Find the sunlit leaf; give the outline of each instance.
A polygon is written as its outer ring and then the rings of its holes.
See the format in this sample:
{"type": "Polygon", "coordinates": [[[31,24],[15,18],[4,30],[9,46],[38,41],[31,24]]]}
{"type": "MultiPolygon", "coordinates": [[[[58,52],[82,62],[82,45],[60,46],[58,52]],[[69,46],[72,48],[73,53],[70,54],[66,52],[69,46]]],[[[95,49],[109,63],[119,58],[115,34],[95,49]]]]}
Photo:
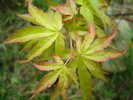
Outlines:
{"type": "Polygon", "coordinates": [[[57,55],[53,55],[54,58],[57,63],[63,65],[64,63],[61,58],[57,55]]]}

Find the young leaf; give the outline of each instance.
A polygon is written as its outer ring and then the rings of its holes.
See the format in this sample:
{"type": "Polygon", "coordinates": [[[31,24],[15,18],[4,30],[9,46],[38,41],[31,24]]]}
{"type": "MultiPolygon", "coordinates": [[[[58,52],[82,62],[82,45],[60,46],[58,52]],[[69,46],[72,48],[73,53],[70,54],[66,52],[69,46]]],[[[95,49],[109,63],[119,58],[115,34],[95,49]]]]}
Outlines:
{"type": "Polygon", "coordinates": [[[59,34],[55,42],[55,54],[61,56],[62,56],[65,49],[65,45],[64,36],[63,34],[59,34]]]}
{"type": "Polygon", "coordinates": [[[30,14],[17,14],[18,17],[19,15],[19,17],[29,21],[30,22],[31,22],[37,25],[41,25],[33,19],[30,14]]]}
{"type": "Polygon", "coordinates": [[[33,46],[35,47],[30,51],[28,55],[27,54],[28,61],[32,60],[33,58],[38,56],[42,54],[43,50],[44,51],[49,47],[50,47],[55,40],[57,38],[58,34],[53,34],[55,35],[52,35],[48,37],[42,39],[35,45],[37,46],[33,46]]]}
{"type": "Polygon", "coordinates": [[[76,4],[74,0],[68,0],[69,2],[69,6],[70,4],[71,9],[76,16],[77,13],[76,8],[76,4]]]}
{"type": "Polygon", "coordinates": [[[116,58],[124,54],[127,50],[127,47],[124,51],[110,50],[103,50],[99,52],[95,52],[90,54],[86,54],[85,57],[92,60],[99,62],[101,62],[106,61],[111,59],[116,58]]]}
{"type": "Polygon", "coordinates": [[[62,67],[63,66],[61,66],[55,62],[46,62],[36,63],[32,62],[32,63],[34,66],[35,67],[39,70],[44,71],[56,70],[62,67]]]}
{"type": "Polygon", "coordinates": [[[62,70],[63,69],[59,69],[53,72],[49,72],[51,73],[45,75],[40,81],[39,84],[36,89],[34,93],[30,98],[30,99],[34,98],[35,95],[40,92],[46,89],[46,88],[50,88],[53,83],[54,85],[55,80],[56,81],[60,74],[62,70]]]}
{"type": "Polygon", "coordinates": [[[28,8],[29,6],[28,10],[33,19],[35,20],[43,26],[49,29],[53,30],[57,30],[56,24],[54,22],[49,16],[47,13],[43,12],[43,10],[39,9],[31,4],[30,2],[29,4],[28,8]]]}
{"type": "Polygon", "coordinates": [[[83,58],[79,57],[78,62],[78,75],[80,83],[81,91],[82,91],[82,95],[84,100],[90,100],[91,99],[92,91],[92,85],[91,78],[88,72],[88,71],[83,63],[82,59],[83,58]]]}
{"type": "Polygon", "coordinates": [[[37,38],[49,36],[53,34],[54,34],[56,33],[48,29],[41,27],[34,26],[30,26],[28,27],[17,31],[4,41],[5,44],[13,43],[20,42],[25,42],[35,38],[37,38]]]}

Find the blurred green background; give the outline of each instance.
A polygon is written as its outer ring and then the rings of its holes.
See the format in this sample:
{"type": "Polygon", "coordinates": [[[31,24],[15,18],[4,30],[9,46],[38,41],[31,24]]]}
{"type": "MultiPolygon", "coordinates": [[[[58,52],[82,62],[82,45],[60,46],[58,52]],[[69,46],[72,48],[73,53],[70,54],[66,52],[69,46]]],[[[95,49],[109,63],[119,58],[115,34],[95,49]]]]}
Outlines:
{"type": "MultiPolygon", "coordinates": [[[[0,3],[0,100],[28,100],[28,99],[32,94],[37,84],[37,83],[42,77],[45,73],[46,72],[42,72],[36,77],[34,77],[36,70],[30,63],[23,64],[19,64],[16,60],[24,58],[26,54],[24,53],[20,54],[19,51],[19,44],[10,44],[6,45],[2,43],[5,38],[6,38],[16,30],[32,25],[31,23],[24,20],[16,16],[16,14],[25,13],[27,13],[27,5],[26,5],[24,0],[1,0],[0,3]]],[[[111,17],[111,19],[117,23],[119,30],[119,31],[116,38],[114,39],[113,44],[120,50],[124,50],[124,48],[129,44],[129,48],[127,53],[121,57],[113,60],[109,60],[108,62],[101,63],[102,68],[111,74],[105,76],[108,78],[108,84],[106,84],[102,81],[98,79],[94,78],[93,79],[93,83],[94,83],[92,100],[133,100],[133,27],[133,0],[112,0],[110,6],[107,11],[107,15],[111,17]]],[[[82,100],[81,95],[81,91],[79,90],[77,91],[75,86],[73,83],[68,90],[68,96],[69,100],[82,100]]],[[[52,89],[48,89],[42,92],[36,96],[33,100],[50,100],[50,95],[52,94],[53,88],[52,86],[52,89]]],[[[45,0],[34,0],[33,2],[37,7],[42,9],[45,10],[47,9],[47,4],[46,6],[45,0]]],[[[104,31],[109,34],[111,33],[110,28],[108,28],[104,31]]],[[[63,3],[64,0],[53,0],[57,2],[63,3]]],[[[62,100],[60,97],[58,100],[62,100]]]]}

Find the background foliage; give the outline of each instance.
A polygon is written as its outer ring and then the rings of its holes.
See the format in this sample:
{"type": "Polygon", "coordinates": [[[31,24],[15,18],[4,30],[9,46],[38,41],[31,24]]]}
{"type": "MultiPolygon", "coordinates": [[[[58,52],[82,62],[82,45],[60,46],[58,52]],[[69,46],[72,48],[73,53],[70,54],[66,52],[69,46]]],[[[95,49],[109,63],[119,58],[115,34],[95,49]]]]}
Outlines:
{"type": "MultiPolygon", "coordinates": [[[[2,0],[0,3],[0,66],[1,64],[0,71],[0,99],[3,100],[26,100],[30,97],[33,92],[38,80],[44,75],[44,72],[40,74],[35,78],[32,76],[34,75],[36,70],[35,69],[31,64],[20,64],[15,61],[18,59],[22,58],[26,55],[24,54],[19,54],[19,49],[17,44],[10,45],[6,45],[6,46],[2,43],[4,39],[14,32],[14,30],[16,30],[32,24],[16,16],[16,14],[21,13],[27,13],[27,7],[25,4],[24,0],[2,0]]],[[[120,58],[120,60],[119,64],[123,62],[125,64],[120,66],[116,64],[116,68],[117,66],[118,68],[124,65],[125,69],[119,72],[114,71],[110,71],[113,73],[106,75],[108,79],[109,83],[108,85],[103,82],[99,80],[94,78],[94,80],[93,95],[92,100],[132,100],[133,98],[133,61],[133,33],[132,35],[133,29],[130,27],[133,27],[133,17],[132,13],[133,7],[132,9],[133,1],[131,0],[112,0],[111,5],[108,9],[107,14],[116,22],[117,22],[119,29],[119,33],[115,40],[114,39],[114,44],[118,46],[115,46],[122,50],[128,44],[130,45],[128,51],[124,56],[120,58]]],[[[81,92],[76,90],[75,84],[71,86],[68,91],[69,96],[69,100],[81,100],[80,95],[81,97],[81,92]]],[[[33,99],[35,100],[49,100],[49,96],[50,96],[53,90],[47,90],[42,93],[38,95],[33,99]]],[[[46,3],[42,0],[34,0],[33,4],[44,10],[48,9],[47,8],[46,3]]],[[[54,1],[60,2],[63,0],[55,0],[54,1]]],[[[105,31],[109,32],[111,30],[109,29],[105,31]]],[[[110,64],[114,61],[110,61],[109,64],[110,64]]]]}

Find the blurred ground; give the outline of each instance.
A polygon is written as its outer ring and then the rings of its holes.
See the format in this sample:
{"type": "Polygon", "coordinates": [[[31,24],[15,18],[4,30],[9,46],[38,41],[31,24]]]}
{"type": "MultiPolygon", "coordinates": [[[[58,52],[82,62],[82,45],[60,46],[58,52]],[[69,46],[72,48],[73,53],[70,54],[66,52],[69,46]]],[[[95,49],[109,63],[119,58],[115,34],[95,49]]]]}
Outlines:
{"type": "MultiPolygon", "coordinates": [[[[1,0],[0,3],[0,100],[26,100],[30,97],[34,90],[37,84],[37,81],[46,73],[40,73],[38,77],[34,77],[36,70],[30,63],[24,64],[19,64],[16,60],[26,57],[24,53],[20,54],[19,51],[19,44],[11,44],[6,45],[2,43],[4,39],[14,32],[16,30],[30,25],[32,24],[16,16],[16,14],[21,13],[27,13],[27,7],[25,4],[24,0],[1,0]]],[[[117,60],[111,60],[107,62],[106,63],[103,67],[109,72],[112,72],[108,75],[106,75],[108,80],[108,84],[106,84],[100,80],[94,78],[93,80],[94,86],[93,91],[93,95],[92,100],[133,100],[133,27],[133,0],[112,0],[111,2],[111,6],[108,8],[107,13],[112,19],[113,20],[118,24],[119,32],[117,36],[114,40],[113,43],[119,50],[123,50],[126,46],[126,45],[130,45],[129,46],[128,52],[117,60]],[[119,70],[124,67],[125,69],[123,70],[119,70]]],[[[69,99],[70,100],[82,100],[80,96],[81,96],[81,92],[76,90],[76,89],[75,85],[70,85],[72,86],[68,89],[69,99]]],[[[35,97],[33,100],[50,100],[49,98],[52,92],[53,91],[49,89],[49,90],[44,91],[35,97]]],[[[34,0],[34,4],[38,7],[44,10],[46,10],[47,6],[44,0],[34,0]]],[[[110,34],[110,29],[107,29],[106,32],[110,34]]],[[[53,0],[56,1],[60,2],[63,0],[53,0]]]]}

